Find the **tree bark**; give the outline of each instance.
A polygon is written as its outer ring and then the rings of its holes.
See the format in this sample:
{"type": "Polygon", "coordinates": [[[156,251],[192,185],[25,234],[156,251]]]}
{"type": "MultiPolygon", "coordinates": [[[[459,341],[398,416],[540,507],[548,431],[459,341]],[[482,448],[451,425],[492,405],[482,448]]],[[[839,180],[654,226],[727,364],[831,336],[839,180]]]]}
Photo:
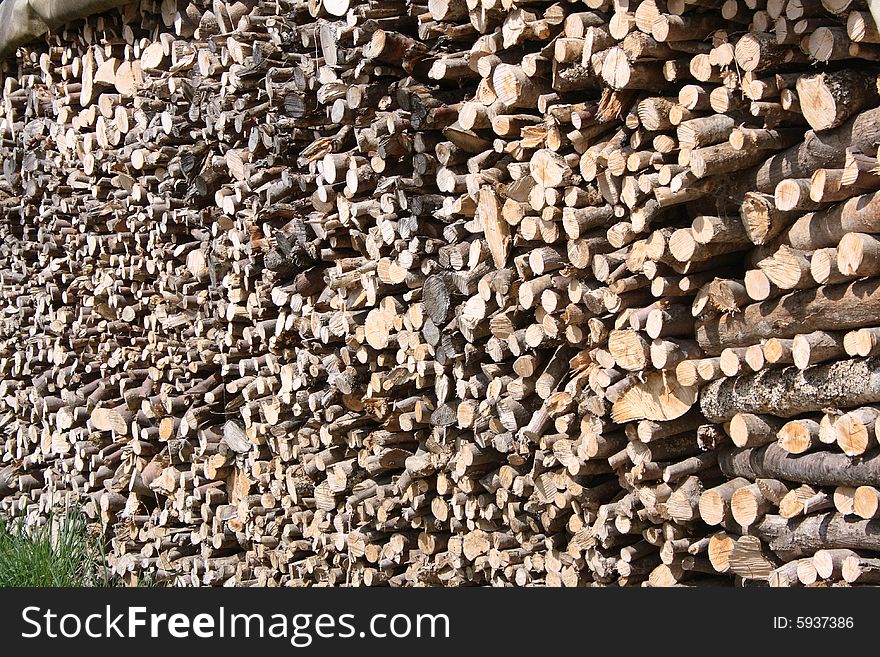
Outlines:
{"type": "Polygon", "coordinates": [[[880,454],[876,449],[856,462],[843,454],[832,452],[816,452],[798,455],[791,455],[775,443],[759,448],[722,448],[719,453],[719,466],[726,477],[742,477],[753,481],[760,478],[770,478],[824,486],[857,486],[868,485],[872,482],[877,482],[880,475],[880,454]]]}
{"type": "Polygon", "coordinates": [[[828,408],[841,408],[871,404],[880,401],[880,358],[836,361],[802,370],[795,367],[788,367],[714,381],[702,389],[700,395],[700,408],[708,420],[720,423],[731,419],[738,413],[770,414],[782,417],[791,417],[802,413],[819,411],[828,408]]]}
{"type": "Polygon", "coordinates": [[[828,331],[859,328],[872,325],[880,314],[880,282],[876,279],[867,279],[854,282],[795,291],[778,298],[749,305],[738,314],[699,319],[696,326],[696,335],[701,347],[709,354],[718,355],[725,347],[748,346],[768,337],[787,338],[800,333],[808,333],[818,330],[828,331]]]}

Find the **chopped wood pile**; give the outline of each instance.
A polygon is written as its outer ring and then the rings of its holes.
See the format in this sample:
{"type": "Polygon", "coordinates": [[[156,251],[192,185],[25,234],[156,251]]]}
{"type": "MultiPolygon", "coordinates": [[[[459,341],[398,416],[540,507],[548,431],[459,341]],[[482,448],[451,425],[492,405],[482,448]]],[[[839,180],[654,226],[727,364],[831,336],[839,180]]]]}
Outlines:
{"type": "Polygon", "coordinates": [[[0,321],[0,511],[34,521],[74,497],[112,541],[110,564],[121,576],[192,585],[528,586],[821,585],[880,582],[880,170],[876,159],[880,133],[880,32],[862,0],[369,0],[144,0],[56,29],[6,63],[0,120],[0,277],[3,305],[0,321]]]}

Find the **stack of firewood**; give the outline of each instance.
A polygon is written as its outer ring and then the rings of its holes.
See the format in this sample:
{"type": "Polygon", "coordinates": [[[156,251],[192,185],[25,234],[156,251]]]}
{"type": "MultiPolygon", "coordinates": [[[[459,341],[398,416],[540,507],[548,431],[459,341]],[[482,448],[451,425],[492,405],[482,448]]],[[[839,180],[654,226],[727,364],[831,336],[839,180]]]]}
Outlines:
{"type": "Polygon", "coordinates": [[[0,119],[0,295],[0,511],[38,522],[54,509],[77,500],[110,540],[110,566],[123,577],[197,585],[635,585],[766,584],[782,586],[880,582],[880,305],[879,31],[861,0],[591,0],[552,3],[548,0],[142,0],[53,31],[6,63],[0,119]]]}

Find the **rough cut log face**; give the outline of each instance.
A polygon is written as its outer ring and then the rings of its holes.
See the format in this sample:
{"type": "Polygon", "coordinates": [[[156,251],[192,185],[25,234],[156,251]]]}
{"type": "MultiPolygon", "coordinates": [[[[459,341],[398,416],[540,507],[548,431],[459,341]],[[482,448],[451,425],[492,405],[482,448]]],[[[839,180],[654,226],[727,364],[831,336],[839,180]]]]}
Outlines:
{"type": "Polygon", "coordinates": [[[685,414],[695,401],[696,396],[694,387],[680,385],[672,374],[665,372],[652,372],[647,375],[645,383],[638,383],[626,391],[615,403],[612,412],[612,418],[617,422],[621,423],[637,419],[664,420],[673,420],[685,414]]]}
{"type": "Polygon", "coordinates": [[[33,43],[0,43],[11,55],[0,102],[0,429],[0,513],[40,522],[74,495],[111,547],[107,565],[132,585],[145,575],[163,583],[195,585],[541,586],[731,584],[756,579],[778,586],[876,583],[880,578],[878,436],[880,429],[880,104],[875,63],[880,36],[870,13],[843,0],[712,3],[650,0],[635,3],[437,0],[420,3],[331,0],[116,3],[99,1],[101,14],[54,28],[33,43]]]}
{"type": "Polygon", "coordinates": [[[828,74],[822,73],[810,76],[802,76],[797,79],[796,87],[801,109],[806,120],[815,131],[826,130],[837,127],[848,118],[862,109],[877,92],[875,81],[860,71],[841,71],[828,74]]]}

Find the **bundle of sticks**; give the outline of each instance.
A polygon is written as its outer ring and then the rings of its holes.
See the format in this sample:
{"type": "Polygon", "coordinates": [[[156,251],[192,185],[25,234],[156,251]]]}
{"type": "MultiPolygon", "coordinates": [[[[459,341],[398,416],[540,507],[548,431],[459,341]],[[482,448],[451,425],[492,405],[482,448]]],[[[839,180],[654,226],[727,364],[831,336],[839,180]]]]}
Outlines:
{"type": "Polygon", "coordinates": [[[180,585],[548,586],[837,585],[880,581],[880,305],[879,32],[861,0],[415,0],[142,0],[56,29],[6,62],[0,130],[3,175],[0,179],[0,512],[39,524],[61,505],[79,503],[110,543],[109,567],[132,584],[143,578],[180,585]]]}

